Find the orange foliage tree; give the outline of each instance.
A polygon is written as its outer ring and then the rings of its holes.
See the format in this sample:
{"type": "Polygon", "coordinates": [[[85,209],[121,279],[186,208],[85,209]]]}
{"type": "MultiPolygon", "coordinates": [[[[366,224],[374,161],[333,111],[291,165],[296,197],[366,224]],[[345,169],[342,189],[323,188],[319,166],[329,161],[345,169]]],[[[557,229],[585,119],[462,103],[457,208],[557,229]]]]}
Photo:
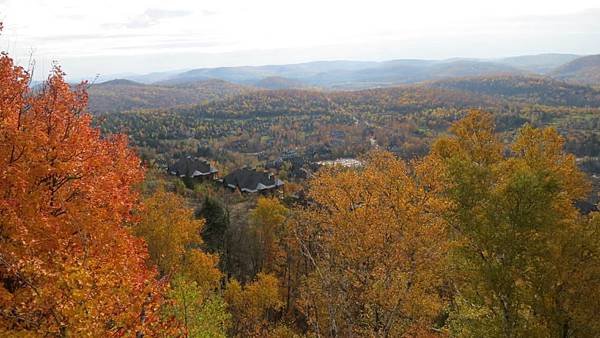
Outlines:
{"type": "Polygon", "coordinates": [[[30,76],[23,68],[16,66],[6,53],[0,56],[0,335],[49,335],[53,336],[118,335],[147,332],[154,321],[155,301],[160,287],[155,278],[155,271],[146,267],[147,250],[143,241],[133,236],[123,224],[131,220],[131,211],[137,201],[137,194],[130,188],[144,179],[140,161],[128,147],[126,139],[120,136],[102,138],[98,130],[90,126],[91,116],[85,113],[87,96],[83,85],[73,90],[64,80],[60,69],[56,67],[42,88],[34,90],[29,89],[30,76]]]}

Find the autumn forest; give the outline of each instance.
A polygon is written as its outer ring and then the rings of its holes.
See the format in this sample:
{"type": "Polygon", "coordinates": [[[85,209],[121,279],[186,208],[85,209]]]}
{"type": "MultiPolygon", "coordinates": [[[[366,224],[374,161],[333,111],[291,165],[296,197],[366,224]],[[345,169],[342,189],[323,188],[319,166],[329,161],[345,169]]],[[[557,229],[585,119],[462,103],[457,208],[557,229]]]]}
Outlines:
{"type": "Polygon", "coordinates": [[[32,70],[20,65],[6,52],[0,56],[0,337],[600,337],[600,84],[532,74],[487,73],[443,78],[420,78],[413,83],[365,85],[352,82],[353,88],[319,87],[320,83],[269,77],[258,83],[205,79],[184,83],[143,84],[127,80],[75,84],[67,81],[65,71],[56,65],[44,82],[33,84],[32,70]],[[174,171],[175,162],[200,158],[212,167],[209,178],[174,171]],[[258,183],[256,190],[245,188],[248,180],[227,181],[241,167],[281,184],[258,183]]]}

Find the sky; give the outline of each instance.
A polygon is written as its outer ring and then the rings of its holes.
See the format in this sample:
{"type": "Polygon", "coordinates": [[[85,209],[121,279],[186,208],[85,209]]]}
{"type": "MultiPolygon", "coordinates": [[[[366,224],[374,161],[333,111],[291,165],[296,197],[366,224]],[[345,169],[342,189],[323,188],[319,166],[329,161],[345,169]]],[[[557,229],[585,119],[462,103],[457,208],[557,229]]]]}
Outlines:
{"type": "Polygon", "coordinates": [[[490,58],[529,54],[552,53],[600,54],[600,0],[437,0],[372,0],[364,1],[344,0],[168,0],[0,0],[0,19],[4,24],[4,30],[0,36],[0,50],[6,51],[21,64],[28,65],[30,59],[35,60],[35,77],[45,78],[54,62],[60,64],[70,79],[93,78],[97,73],[105,77],[116,74],[146,73],[207,67],[295,63],[319,60],[383,60],[408,58],[441,59],[457,57],[490,58]]]}

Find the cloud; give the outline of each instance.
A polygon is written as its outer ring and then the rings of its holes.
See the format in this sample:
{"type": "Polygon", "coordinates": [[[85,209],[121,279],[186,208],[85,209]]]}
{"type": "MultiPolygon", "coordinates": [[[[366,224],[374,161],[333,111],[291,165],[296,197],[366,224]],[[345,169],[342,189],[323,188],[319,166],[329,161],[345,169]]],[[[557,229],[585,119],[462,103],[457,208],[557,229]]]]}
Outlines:
{"type": "Polygon", "coordinates": [[[192,11],[188,10],[174,10],[154,9],[147,9],[144,14],[146,16],[153,19],[159,19],[166,18],[179,17],[186,16],[192,13],[192,11]]]}
{"type": "Polygon", "coordinates": [[[506,19],[507,24],[516,24],[547,28],[556,31],[557,29],[556,25],[560,25],[563,27],[570,27],[579,30],[596,30],[600,28],[600,8],[593,8],[584,10],[573,13],[558,15],[534,16],[522,16],[506,19]]]}
{"type": "Polygon", "coordinates": [[[151,8],[152,9],[147,9],[144,13],[134,18],[125,24],[125,27],[130,28],[144,28],[152,26],[159,24],[161,20],[171,18],[183,17],[192,14],[192,11],[188,10],[170,10],[151,8]]]}
{"type": "Polygon", "coordinates": [[[183,41],[179,41],[159,42],[147,44],[142,44],[123,46],[119,46],[108,48],[111,50],[123,50],[144,49],[165,50],[174,48],[189,49],[201,48],[221,46],[227,44],[223,42],[207,41],[199,41],[195,42],[186,40],[183,41]]]}
{"type": "Polygon", "coordinates": [[[110,34],[110,35],[99,33],[101,34],[81,34],[61,35],[43,36],[39,37],[39,40],[44,41],[58,41],[62,42],[69,41],[92,40],[99,39],[104,39],[111,40],[121,38],[135,38],[147,36],[142,34],[110,34]]]}
{"type": "Polygon", "coordinates": [[[207,16],[212,16],[218,14],[218,12],[217,11],[207,10],[203,10],[201,11],[202,15],[207,16]]]}

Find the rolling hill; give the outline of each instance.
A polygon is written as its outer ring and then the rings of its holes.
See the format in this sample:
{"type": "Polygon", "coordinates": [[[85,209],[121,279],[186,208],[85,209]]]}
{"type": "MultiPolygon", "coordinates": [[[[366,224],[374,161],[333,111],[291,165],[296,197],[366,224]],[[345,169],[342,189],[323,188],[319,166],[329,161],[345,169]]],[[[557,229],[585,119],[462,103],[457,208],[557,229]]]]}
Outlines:
{"type": "Polygon", "coordinates": [[[457,77],[493,75],[507,74],[518,75],[526,72],[503,64],[463,59],[444,61],[418,60],[398,60],[383,62],[376,67],[350,72],[335,72],[322,74],[303,80],[309,83],[326,87],[341,89],[360,89],[395,86],[401,84],[410,84],[437,79],[457,77]]]}
{"type": "Polygon", "coordinates": [[[586,107],[595,107],[600,106],[600,91],[587,86],[572,84],[546,77],[534,76],[490,76],[486,77],[477,77],[455,78],[436,81],[425,84],[430,87],[464,91],[525,102],[530,103],[550,105],[586,107]]]}
{"type": "Polygon", "coordinates": [[[546,74],[559,67],[582,56],[579,55],[569,54],[547,53],[549,54],[527,55],[498,59],[497,62],[530,72],[540,74],[546,74]]]}
{"type": "Polygon", "coordinates": [[[89,99],[89,110],[93,113],[99,113],[125,111],[134,109],[155,108],[163,108],[181,105],[199,104],[205,101],[244,93],[255,89],[251,87],[230,83],[225,81],[212,79],[175,86],[163,85],[149,85],[123,79],[119,79],[93,85],[88,89],[89,99]]]}
{"type": "MultiPolygon", "coordinates": [[[[588,85],[600,85],[600,55],[579,57],[569,54],[543,54],[485,61],[470,59],[428,60],[416,60],[406,59],[377,62],[345,61],[325,61],[286,65],[204,68],[181,72],[148,74],[147,80],[153,78],[161,80],[152,84],[146,84],[126,79],[118,79],[94,85],[89,89],[89,106],[92,113],[116,112],[137,109],[151,109],[200,104],[204,102],[222,99],[233,96],[247,94],[262,90],[318,89],[341,90],[358,90],[404,86],[414,84],[432,89],[474,94],[527,103],[581,107],[600,107],[599,91],[588,85]],[[546,76],[535,74],[533,70],[548,72],[546,76]],[[554,70],[548,71],[552,66],[557,66],[554,70]]],[[[268,94],[256,94],[268,101],[268,94]]],[[[391,92],[397,92],[403,89],[395,89],[391,92]]],[[[439,101],[435,96],[432,100],[439,101]]]]}
{"type": "Polygon", "coordinates": [[[589,55],[574,60],[555,69],[551,74],[554,78],[566,81],[590,85],[600,85],[600,55],[589,55]]]}
{"type": "Polygon", "coordinates": [[[562,133],[570,133],[571,137],[566,140],[568,150],[579,156],[597,157],[598,137],[600,92],[590,87],[571,84],[545,77],[517,76],[504,75],[445,79],[416,84],[348,91],[329,91],[308,89],[256,90],[194,105],[169,108],[127,111],[102,115],[97,120],[101,129],[108,133],[123,132],[129,135],[133,143],[150,157],[159,155],[158,159],[163,162],[176,155],[201,147],[216,149],[215,154],[237,160],[239,154],[258,153],[273,157],[288,149],[301,149],[311,155],[338,157],[355,156],[371,146],[371,137],[377,138],[377,144],[409,158],[426,150],[427,144],[436,134],[445,132],[449,125],[469,109],[483,109],[495,115],[498,130],[510,137],[516,129],[526,123],[537,126],[552,125],[562,133]]]}
{"type": "Polygon", "coordinates": [[[301,81],[294,79],[277,76],[273,76],[271,77],[267,77],[260,80],[254,83],[253,85],[260,88],[269,89],[295,89],[304,88],[308,85],[301,81]]]}
{"type": "Polygon", "coordinates": [[[190,70],[173,76],[160,82],[163,84],[181,84],[214,78],[241,84],[250,84],[269,77],[278,77],[291,78],[299,80],[319,74],[342,70],[345,71],[350,71],[367,68],[378,63],[374,62],[346,61],[317,61],[305,63],[282,65],[250,66],[232,67],[202,68],[190,70]]]}

